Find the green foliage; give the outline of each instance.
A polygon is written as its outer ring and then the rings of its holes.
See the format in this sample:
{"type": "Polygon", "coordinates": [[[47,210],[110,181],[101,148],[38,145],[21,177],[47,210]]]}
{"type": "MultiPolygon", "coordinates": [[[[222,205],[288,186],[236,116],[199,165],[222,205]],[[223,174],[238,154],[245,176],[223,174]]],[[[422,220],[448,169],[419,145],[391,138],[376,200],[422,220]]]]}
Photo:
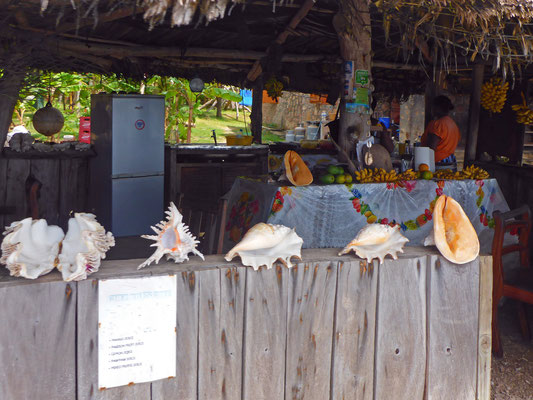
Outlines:
{"type": "Polygon", "coordinates": [[[216,83],[207,84],[203,92],[198,94],[194,93],[190,90],[188,80],[181,78],[154,76],[150,77],[144,82],[139,82],[112,75],[106,76],[94,74],[58,73],[49,73],[41,71],[34,71],[27,75],[25,82],[19,96],[19,100],[13,116],[13,124],[18,125],[25,125],[37,138],[48,140],[44,136],[40,135],[35,131],[31,122],[35,112],[50,100],[53,106],[61,110],[65,118],[65,124],[60,136],[67,134],[78,136],[79,117],[90,115],[90,103],[92,94],[103,93],[140,93],[143,86],[145,94],[156,94],[165,96],[165,139],[171,142],[182,141],[186,139],[189,120],[194,124],[198,116],[202,115],[201,104],[216,97],[231,101],[241,101],[241,96],[233,90],[219,87],[216,83]]]}

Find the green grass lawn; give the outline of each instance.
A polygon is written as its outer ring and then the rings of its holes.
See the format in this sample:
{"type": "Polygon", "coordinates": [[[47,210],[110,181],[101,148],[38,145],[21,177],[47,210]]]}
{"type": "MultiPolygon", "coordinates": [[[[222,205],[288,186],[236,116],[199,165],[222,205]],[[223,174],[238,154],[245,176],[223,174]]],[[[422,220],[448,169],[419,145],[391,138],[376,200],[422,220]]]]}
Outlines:
{"type": "MultiPolygon", "coordinates": [[[[192,137],[191,141],[194,143],[213,143],[212,134],[213,128],[216,133],[218,143],[225,143],[225,134],[239,134],[241,129],[244,134],[250,134],[250,122],[249,113],[245,113],[246,121],[246,125],[241,111],[239,115],[239,120],[236,120],[234,111],[230,110],[223,110],[223,118],[216,118],[216,110],[211,110],[203,113],[202,117],[197,117],[195,125],[192,129],[192,137]]],[[[275,142],[284,141],[283,136],[277,135],[266,130],[263,130],[262,143],[275,142]]]]}

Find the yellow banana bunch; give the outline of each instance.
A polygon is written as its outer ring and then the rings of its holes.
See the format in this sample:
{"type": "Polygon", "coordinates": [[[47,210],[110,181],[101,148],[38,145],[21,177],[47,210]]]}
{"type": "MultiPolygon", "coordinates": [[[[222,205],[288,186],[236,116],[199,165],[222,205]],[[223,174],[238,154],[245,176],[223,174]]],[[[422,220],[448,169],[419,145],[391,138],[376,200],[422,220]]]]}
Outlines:
{"type": "Polygon", "coordinates": [[[375,176],[374,181],[377,182],[394,182],[398,180],[398,177],[395,170],[392,170],[388,172],[381,168],[380,168],[375,176]]]}
{"type": "Polygon", "coordinates": [[[403,181],[404,180],[415,180],[418,178],[418,174],[414,171],[412,169],[408,169],[400,174],[399,176],[398,174],[398,179],[403,181]]]}
{"type": "Polygon", "coordinates": [[[381,168],[373,170],[364,168],[363,170],[355,172],[356,178],[360,183],[383,182],[393,182],[398,181],[399,177],[396,173],[396,171],[392,170],[388,172],[381,168]]]}
{"type": "Polygon", "coordinates": [[[516,119],[518,123],[524,124],[528,125],[533,124],[533,110],[531,110],[527,104],[523,93],[520,95],[522,95],[523,103],[521,104],[512,105],[512,109],[516,112],[516,119]]]}
{"type": "Polygon", "coordinates": [[[508,82],[503,83],[500,78],[495,77],[482,85],[481,91],[481,106],[487,110],[496,113],[500,113],[506,101],[507,96],[507,92],[509,84],[508,82]]]}
{"type": "Polygon", "coordinates": [[[435,178],[438,179],[456,180],[460,180],[464,179],[464,178],[461,172],[453,172],[453,171],[449,169],[445,169],[443,170],[437,170],[434,175],[435,178]]]}
{"type": "Polygon", "coordinates": [[[373,170],[365,168],[360,171],[356,171],[355,173],[356,177],[357,180],[362,183],[366,183],[373,182],[372,177],[373,179],[373,170]]]}
{"type": "Polygon", "coordinates": [[[489,176],[488,172],[478,167],[472,165],[463,169],[461,172],[463,179],[485,179],[489,178],[489,176]]]}

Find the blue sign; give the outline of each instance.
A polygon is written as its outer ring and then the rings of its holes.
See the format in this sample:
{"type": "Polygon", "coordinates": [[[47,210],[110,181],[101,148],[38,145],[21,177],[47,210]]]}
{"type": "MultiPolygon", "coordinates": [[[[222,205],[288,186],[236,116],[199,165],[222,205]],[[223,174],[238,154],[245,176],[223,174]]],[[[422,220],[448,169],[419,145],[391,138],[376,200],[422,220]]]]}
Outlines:
{"type": "Polygon", "coordinates": [[[145,128],[145,124],[144,120],[140,119],[136,121],[135,122],[135,126],[137,130],[141,130],[145,128]]]}

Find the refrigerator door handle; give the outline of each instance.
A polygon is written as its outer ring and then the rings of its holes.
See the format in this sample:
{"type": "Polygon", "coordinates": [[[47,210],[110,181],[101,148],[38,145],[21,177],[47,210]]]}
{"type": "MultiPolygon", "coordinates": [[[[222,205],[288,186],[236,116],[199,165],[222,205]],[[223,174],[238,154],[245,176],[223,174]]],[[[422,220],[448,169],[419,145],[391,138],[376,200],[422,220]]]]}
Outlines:
{"type": "Polygon", "coordinates": [[[143,173],[131,174],[112,174],[111,177],[112,179],[133,178],[147,177],[158,176],[163,176],[164,172],[162,171],[160,172],[143,173]]]}

